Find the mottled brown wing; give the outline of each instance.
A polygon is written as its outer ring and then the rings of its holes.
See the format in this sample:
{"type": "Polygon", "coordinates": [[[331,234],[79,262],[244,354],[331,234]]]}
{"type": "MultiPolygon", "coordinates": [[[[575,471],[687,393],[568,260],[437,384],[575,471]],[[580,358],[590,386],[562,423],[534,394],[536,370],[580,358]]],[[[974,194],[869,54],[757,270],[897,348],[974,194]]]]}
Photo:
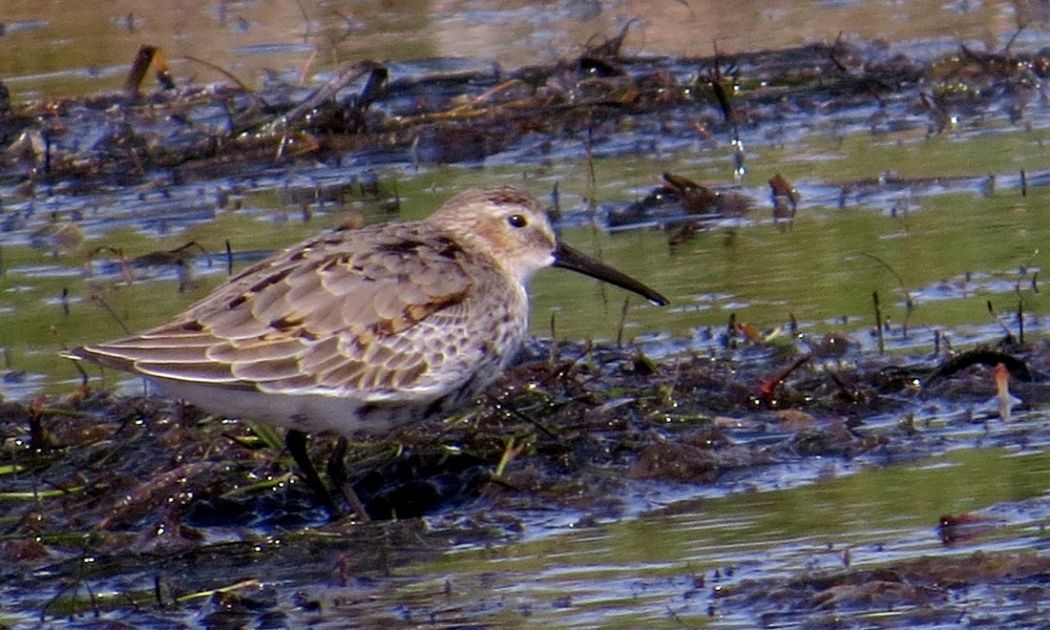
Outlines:
{"type": "Polygon", "coordinates": [[[434,370],[489,325],[467,302],[476,282],[490,283],[497,274],[491,262],[474,257],[445,235],[423,223],[406,223],[354,231],[335,232],[294,247],[249,268],[171,322],[132,337],[78,349],[76,355],[99,363],[157,378],[279,393],[312,393],[363,397],[398,390],[403,396],[417,390],[422,398],[441,388],[447,376],[434,370]]]}

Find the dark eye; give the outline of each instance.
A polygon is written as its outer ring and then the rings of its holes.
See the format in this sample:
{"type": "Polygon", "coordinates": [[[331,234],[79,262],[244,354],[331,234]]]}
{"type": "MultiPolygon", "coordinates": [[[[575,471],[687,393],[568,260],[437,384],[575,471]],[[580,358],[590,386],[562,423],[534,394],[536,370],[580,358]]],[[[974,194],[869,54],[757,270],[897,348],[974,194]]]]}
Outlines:
{"type": "Polygon", "coordinates": [[[508,216],[507,220],[510,225],[515,228],[523,228],[528,224],[528,220],[525,216],[518,214],[508,216]]]}

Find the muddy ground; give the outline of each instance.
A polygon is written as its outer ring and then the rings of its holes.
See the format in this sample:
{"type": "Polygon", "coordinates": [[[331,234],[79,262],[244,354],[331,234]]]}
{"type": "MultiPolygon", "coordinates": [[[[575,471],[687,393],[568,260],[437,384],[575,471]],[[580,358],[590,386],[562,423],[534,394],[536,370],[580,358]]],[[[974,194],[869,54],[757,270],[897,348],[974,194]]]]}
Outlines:
{"type": "MultiPolygon", "coordinates": [[[[729,474],[741,478],[783,463],[820,465],[829,458],[861,461],[867,467],[910,461],[964,445],[950,425],[924,426],[911,422],[907,411],[949,399],[976,404],[996,395],[991,362],[1014,366],[1015,390],[1036,401],[1048,394],[1038,374],[1048,372],[1046,343],[971,352],[960,357],[889,358],[838,353],[830,359],[795,350],[793,344],[769,347],[742,342],[723,359],[688,354],[654,362],[635,349],[538,344],[474,408],[446,421],[413,427],[388,439],[352,443],[347,459],[355,488],[375,520],[364,525],[351,515],[332,521],[297,474],[290,457],[254,432],[250,424],[203,417],[196,410],[163,399],[115,397],[89,388],[60,399],[2,405],[0,427],[4,434],[3,569],[5,599],[19,602],[15,618],[91,620],[112,615],[136,623],[198,614],[215,626],[286,619],[288,602],[303,595],[264,585],[293,577],[295,583],[343,584],[353,576],[382,575],[392,566],[468,541],[495,543],[522,535],[522,515],[538,510],[566,509],[584,514],[577,526],[630,516],[638,505],[625,499],[632,484],[655,480],[681,484],[712,484],[729,474]],[[878,420],[894,409],[900,413],[896,424],[878,420]],[[416,517],[438,515],[427,525],[416,517]]],[[[862,570],[821,571],[716,589],[719,608],[746,607],[807,618],[905,608],[904,621],[944,621],[963,613],[946,605],[959,590],[985,588],[1005,597],[1041,599],[1049,561],[1035,554],[989,553],[968,560],[933,558],[862,570]]],[[[982,447],[1050,443],[1050,422],[1009,425],[993,411],[969,420],[990,427],[982,447]]],[[[980,535],[981,518],[946,514],[940,530],[946,545],[958,536],[980,535]]],[[[331,454],[334,440],[321,436],[311,446],[316,459],[331,454]]],[[[305,597],[298,614],[324,616],[324,606],[305,597]]],[[[697,507],[689,503],[654,508],[664,514],[697,507]]]]}

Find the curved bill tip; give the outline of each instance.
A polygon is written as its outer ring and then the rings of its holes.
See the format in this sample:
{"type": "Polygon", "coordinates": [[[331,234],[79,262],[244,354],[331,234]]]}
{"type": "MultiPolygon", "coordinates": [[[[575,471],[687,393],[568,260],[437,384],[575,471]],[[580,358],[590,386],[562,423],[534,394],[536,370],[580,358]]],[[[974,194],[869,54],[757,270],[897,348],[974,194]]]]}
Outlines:
{"type": "Polygon", "coordinates": [[[650,288],[639,281],[559,241],[555,248],[553,266],[572,270],[620,287],[644,297],[656,306],[663,306],[669,304],[669,300],[661,294],[650,288]]]}

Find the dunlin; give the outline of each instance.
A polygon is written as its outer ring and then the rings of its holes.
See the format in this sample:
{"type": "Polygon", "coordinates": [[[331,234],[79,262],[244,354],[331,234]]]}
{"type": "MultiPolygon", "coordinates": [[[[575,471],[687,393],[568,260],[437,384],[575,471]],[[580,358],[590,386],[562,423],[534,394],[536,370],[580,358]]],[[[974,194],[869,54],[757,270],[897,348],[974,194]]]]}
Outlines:
{"type": "Polygon", "coordinates": [[[478,395],[512,360],[528,333],[527,281],[537,270],[551,265],[571,269],[635,292],[660,306],[668,300],[641,283],[557,241],[545,212],[531,195],[514,187],[473,189],[456,196],[425,220],[332,231],[288,248],[244,270],[171,321],[137,335],[75,349],[68,356],[148,377],[170,394],[219,415],[249,418],[289,428],[288,446],[303,467],[305,432],[330,430],[343,435],[384,432],[402,424],[448,413],[478,395]]]}

